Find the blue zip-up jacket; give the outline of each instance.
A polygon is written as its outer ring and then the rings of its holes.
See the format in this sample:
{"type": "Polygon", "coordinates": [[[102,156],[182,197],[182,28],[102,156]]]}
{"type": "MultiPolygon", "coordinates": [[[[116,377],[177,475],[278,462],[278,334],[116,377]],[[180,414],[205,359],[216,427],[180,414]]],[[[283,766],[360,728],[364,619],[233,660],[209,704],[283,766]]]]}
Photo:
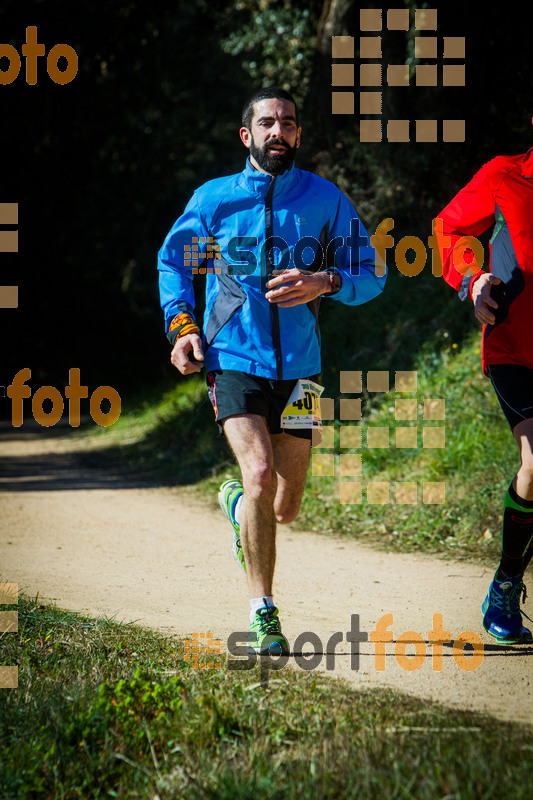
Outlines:
{"type": "Polygon", "coordinates": [[[351,305],[359,305],[375,297],[384,289],[385,277],[376,276],[375,252],[352,204],[334,184],[314,174],[293,167],[277,177],[256,171],[249,160],[241,173],[209,181],[195,191],[183,214],[172,227],[159,253],[160,291],[166,329],[179,311],[194,313],[193,269],[206,268],[206,305],[203,323],[203,344],[206,370],[229,369],[274,379],[295,379],[318,374],[321,370],[318,318],[319,299],[289,308],[281,308],[265,299],[266,284],[273,269],[299,267],[314,271],[334,267],[342,273],[342,287],[331,299],[351,305]],[[210,245],[216,246],[213,258],[199,258],[198,267],[189,258],[195,247],[203,254],[210,245]]]}

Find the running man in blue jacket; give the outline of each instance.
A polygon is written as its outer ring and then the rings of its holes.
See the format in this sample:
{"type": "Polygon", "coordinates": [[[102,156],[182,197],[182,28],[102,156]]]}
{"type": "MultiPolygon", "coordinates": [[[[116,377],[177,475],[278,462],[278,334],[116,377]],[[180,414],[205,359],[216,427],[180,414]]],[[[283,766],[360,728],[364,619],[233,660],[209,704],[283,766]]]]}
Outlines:
{"type": "Polygon", "coordinates": [[[309,463],[312,429],[319,413],[320,336],[317,311],[322,297],[357,306],[381,294],[387,269],[374,250],[352,204],[333,183],[293,166],[301,135],[296,104],[290,93],[273,86],[256,92],[244,106],[240,138],[250,153],[242,173],[212,180],[197,189],[180,218],[176,221],[159,252],[160,290],[167,335],[173,347],[170,360],[183,375],[206,369],[208,390],[217,420],[237,458],[242,480],[226,481],[220,488],[219,503],[233,526],[233,551],[246,573],[250,597],[250,645],[257,653],[288,654],[272,594],[275,559],[276,522],[289,523],[297,517],[309,463]],[[193,271],[206,272],[206,305],[201,332],[194,315],[193,271]]]}

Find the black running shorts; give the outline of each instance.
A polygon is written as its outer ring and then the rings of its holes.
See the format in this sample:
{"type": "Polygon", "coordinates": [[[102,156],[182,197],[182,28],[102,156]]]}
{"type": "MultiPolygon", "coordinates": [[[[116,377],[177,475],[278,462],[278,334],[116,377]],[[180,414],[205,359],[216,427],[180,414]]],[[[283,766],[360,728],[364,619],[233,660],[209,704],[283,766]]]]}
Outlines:
{"type": "MultiPolygon", "coordinates": [[[[281,418],[297,380],[274,380],[233,370],[216,370],[208,373],[206,377],[210,401],[214,408],[216,420],[222,432],[221,422],[227,417],[240,414],[256,414],[265,418],[270,434],[286,433],[294,437],[312,440],[312,428],[281,429],[281,418]]],[[[310,376],[311,380],[318,382],[318,376],[310,376]]]]}
{"type": "Polygon", "coordinates": [[[502,365],[488,365],[487,370],[504,414],[512,430],[520,422],[533,417],[533,369],[521,365],[506,364],[502,365]]]}

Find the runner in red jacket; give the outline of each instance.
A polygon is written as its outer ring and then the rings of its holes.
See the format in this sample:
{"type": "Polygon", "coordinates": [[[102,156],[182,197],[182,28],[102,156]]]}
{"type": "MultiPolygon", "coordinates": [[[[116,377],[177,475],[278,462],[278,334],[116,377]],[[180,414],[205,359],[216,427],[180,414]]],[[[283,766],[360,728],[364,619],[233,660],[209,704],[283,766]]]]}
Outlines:
{"type": "Polygon", "coordinates": [[[484,628],[499,641],[518,643],[532,641],[531,631],[523,626],[520,604],[525,598],[524,572],[533,555],[533,147],[527,153],[513,156],[499,156],[485,164],[438,216],[436,226],[445,280],[457,290],[461,299],[472,299],[476,318],[483,323],[482,342],[483,371],[490,378],[520,450],[521,466],[509,487],[504,501],[501,560],[482,607],[484,628]],[[493,227],[490,243],[490,272],[484,272],[482,247],[475,237],[493,227]]]}

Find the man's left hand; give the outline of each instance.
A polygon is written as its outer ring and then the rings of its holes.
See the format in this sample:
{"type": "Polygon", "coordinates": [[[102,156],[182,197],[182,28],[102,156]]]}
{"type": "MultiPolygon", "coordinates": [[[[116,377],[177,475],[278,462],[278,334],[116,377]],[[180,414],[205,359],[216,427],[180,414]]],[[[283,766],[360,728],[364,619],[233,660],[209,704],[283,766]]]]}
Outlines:
{"type": "Polygon", "coordinates": [[[275,277],[268,281],[266,285],[269,290],[265,296],[270,303],[276,303],[279,307],[287,308],[309,302],[321,295],[329,292],[330,288],[329,276],[324,272],[306,273],[295,268],[285,271],[274,271],[275,277]]]}

